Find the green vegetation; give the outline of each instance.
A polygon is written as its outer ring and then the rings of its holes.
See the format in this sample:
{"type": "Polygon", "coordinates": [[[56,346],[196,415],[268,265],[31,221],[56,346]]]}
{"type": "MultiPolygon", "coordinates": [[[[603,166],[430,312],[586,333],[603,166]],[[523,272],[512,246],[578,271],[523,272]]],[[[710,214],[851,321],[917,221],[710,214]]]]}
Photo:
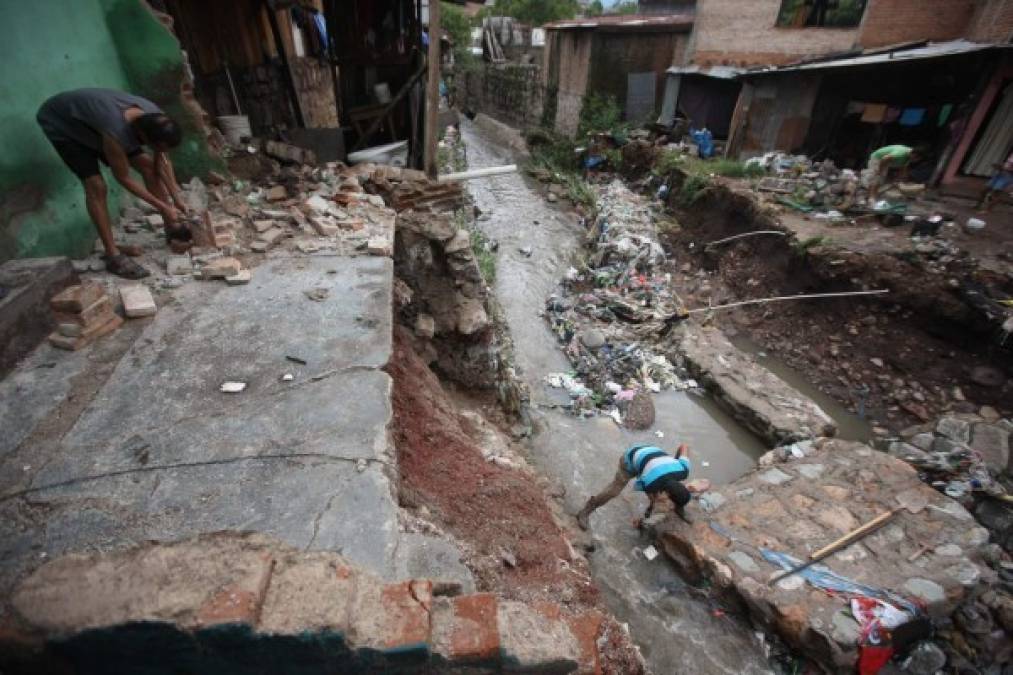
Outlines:
{"type": "Polygon", "coordinates": [[[793,240],[791,246],[795,255],[799,257],[804,258],[813,247],[824,246],[831,244],[831,238],[822,235],[812,237],[802,240],[793,240]]]}
{"type": "Polygon", "coordinates": [[[840,27],[853,27],[859,25],[868,0],[782,0],[781,8],[777,20],[777,25],[781,27],[794,27],[799,28],[809,26],[840,27]]]}
{"type": "Polygon", "coordinates": [[[664,176],[676,170],[680,170],[689,175],[696,175],[705,177],[718,176],[733,178],[755,178],[767,174],[762,167],[755,165],[748,165],[744,162],[723,158],[716,158],[705,160],[683,154],[677,151],[663,151],[656,162],[653,171],[655,175],[664,176]]]}
{"type": "Polygon", "coordinates": [[[670,150],[662,150],[659,154],[652,171],[656,176],[666,176],[673,171],[685,168],[686,162],[686,156],[681,152],[670,150]]]}
{"type": "Polygon", "coordinates": [[[456,62],[467,64],[475,59],[470,50],[472,21],[458,6],[445,2],[441,2],[441,27],[448,32],[453,43],[453,49],[456,62]]]}
{"type": "Polygon", "coordinates": [[[638,9],[638,3],[630,0],[618,4],[606,10],[600,0],[595,0],[589,4],[586,12],[588,16],[596,17],[608,14],[618,14],[625,15],[636,14],[638,9]]]}
{"type": "Polygon", "coordinates": [[[614,96],[593,93],[584,99],[578,126],[577,137],[582,140],[594,133],[610,133],[622,136],[628,131],[628,125],[622,122],[622,112],[614,96]]]}
{"type": "Polygon", "coordinates": [[[580,6],[576,0],[498,0],[494,7],[484,9],[479,13],[479,17],[490,16],[510,16],[523,23],[539,26],[549,22],[574,18],[580,10],[580,6]]]}
{"type": "Polygon", "coordinates": [[[691,174],[686,177],[683,183],[678,196],[678,201],[683,207],[687,207],[691,206],[697,202],[704,192],[710,185],[710,180],[706,175],[700,174],[691,174]]]}
{"type": "Polygon", "coordinates": [[[492,251],[487,237],[478,227],[474,220],[468,217],[468,212],[464,209],[460,209],[454,212],[453,220],[457,229],[466,229],[470,234],[471,246],[484,281],[490,285],[495,281],[496,273],[495,255],[492,251]]]}

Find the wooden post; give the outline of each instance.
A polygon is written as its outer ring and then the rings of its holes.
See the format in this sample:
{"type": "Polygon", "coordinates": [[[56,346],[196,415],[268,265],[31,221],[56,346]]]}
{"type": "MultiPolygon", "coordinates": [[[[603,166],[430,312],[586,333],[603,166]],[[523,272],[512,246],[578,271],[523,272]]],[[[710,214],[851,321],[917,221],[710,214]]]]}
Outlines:
{"type": "Polygon", "coordinates": [[[428,76],[426,96],[425,135],[424,136],[424,163],[425,171],[431,179],[436,179],[438,171],[437,159],[438,126],[439,104],[439,87],[441,63],[440,54],[440,0],[429,0],[429,17],[428,76]]]}

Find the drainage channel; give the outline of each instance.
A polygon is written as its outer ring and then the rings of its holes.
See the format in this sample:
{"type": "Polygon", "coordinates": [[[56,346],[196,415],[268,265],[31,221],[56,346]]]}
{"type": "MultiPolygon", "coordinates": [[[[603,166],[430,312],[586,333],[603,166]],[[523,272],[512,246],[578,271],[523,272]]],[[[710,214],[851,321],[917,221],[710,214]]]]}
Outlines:
{"type": "MultiPolygon", "coordinates": [[[[540,314],[546,297],[555,289],[574,252],[582,245],[583,229],[574,217],[550,206],[517,173],[471,181],[468,187],[477,205],[484,213],[477,224],[486,236],[498,242],[495,289],[515,342],[517,364],[532,393],[532,415],[536,430],[530,444],[531,459],[540,471],[565,487],[565,507],[575,513],[586,498],[613,478],[621,450],[633,442],[648,441],[668,447],[689,443],[696,461],[694,477],[707,477],[716,485],[728,482],[749,471],[766,448],[708,399],[681,392],[666,392],[655,397],[658,423],[648,432],[634,432],[619,428],[608,418],[578,419],[550,407],[555,395],[542,384],[544,374],[571,369],[540,314]]],[[[628,491],[593,515],[591,529],[597,548],[591,558],[592,572],[611,612],[628,625],[651,670],[659,675],[678,672],[709,673],[772,673],[761,638],[690,590],[662,556],[649,562],[641,552],[650,543],[630,525],[647,504],[644,495],[628,491]]],[[[469,169],[508,164],[514,159],[475,125],[464,120],[461,131],[468,149],[469,169]]]]}

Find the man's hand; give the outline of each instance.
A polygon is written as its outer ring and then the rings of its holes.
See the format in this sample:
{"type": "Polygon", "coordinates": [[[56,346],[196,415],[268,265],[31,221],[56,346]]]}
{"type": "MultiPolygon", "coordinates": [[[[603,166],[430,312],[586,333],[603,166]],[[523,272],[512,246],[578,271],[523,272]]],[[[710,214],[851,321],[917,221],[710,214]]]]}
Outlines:
{"type": "Polygon", "coordinates": [[[633,518],[632,523],[633,527],[638,530],[642,529],[643,525],[643,518],[633,518]]]}
{"type": "Polygon", "coordinates": [[[680,458],[684,456],[688,456],[689,452],[688,444],[682,443],[677,449],[676,458],[680,458]]]}
{"type": "Polygon", "coordinates": [[[180,217],[180,211],[171,204],[166,204],[160,211],[165,223],[173,225],[177,223],[180,217]]]}

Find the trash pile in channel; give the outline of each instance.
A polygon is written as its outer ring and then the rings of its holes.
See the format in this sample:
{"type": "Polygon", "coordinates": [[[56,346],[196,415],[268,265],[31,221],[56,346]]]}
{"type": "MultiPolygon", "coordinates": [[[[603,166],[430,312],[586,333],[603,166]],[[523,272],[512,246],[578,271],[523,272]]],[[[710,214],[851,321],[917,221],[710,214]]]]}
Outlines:
{"type": "Polygon", "coordinates": [[[559,292],[547,298],[544,315],[572,365],[570,373],[551,373],[544,378],[547,385],[568,391],[571,411],[578,415],[608,414],[621,424],[629,403],[641,392],[658,392],[669,389],[683,390],[697,386],[694,381],[682,378],[678,369],[663,352],[660,342],[667,319],[682,313],[682,302],[671,290],[671,275],[660,271],[667,258],[659,243],[651,205],[617,180],[599,190],[598,215],[589,229],[587,258],[576,267],[568,268],[559,292]]]}

